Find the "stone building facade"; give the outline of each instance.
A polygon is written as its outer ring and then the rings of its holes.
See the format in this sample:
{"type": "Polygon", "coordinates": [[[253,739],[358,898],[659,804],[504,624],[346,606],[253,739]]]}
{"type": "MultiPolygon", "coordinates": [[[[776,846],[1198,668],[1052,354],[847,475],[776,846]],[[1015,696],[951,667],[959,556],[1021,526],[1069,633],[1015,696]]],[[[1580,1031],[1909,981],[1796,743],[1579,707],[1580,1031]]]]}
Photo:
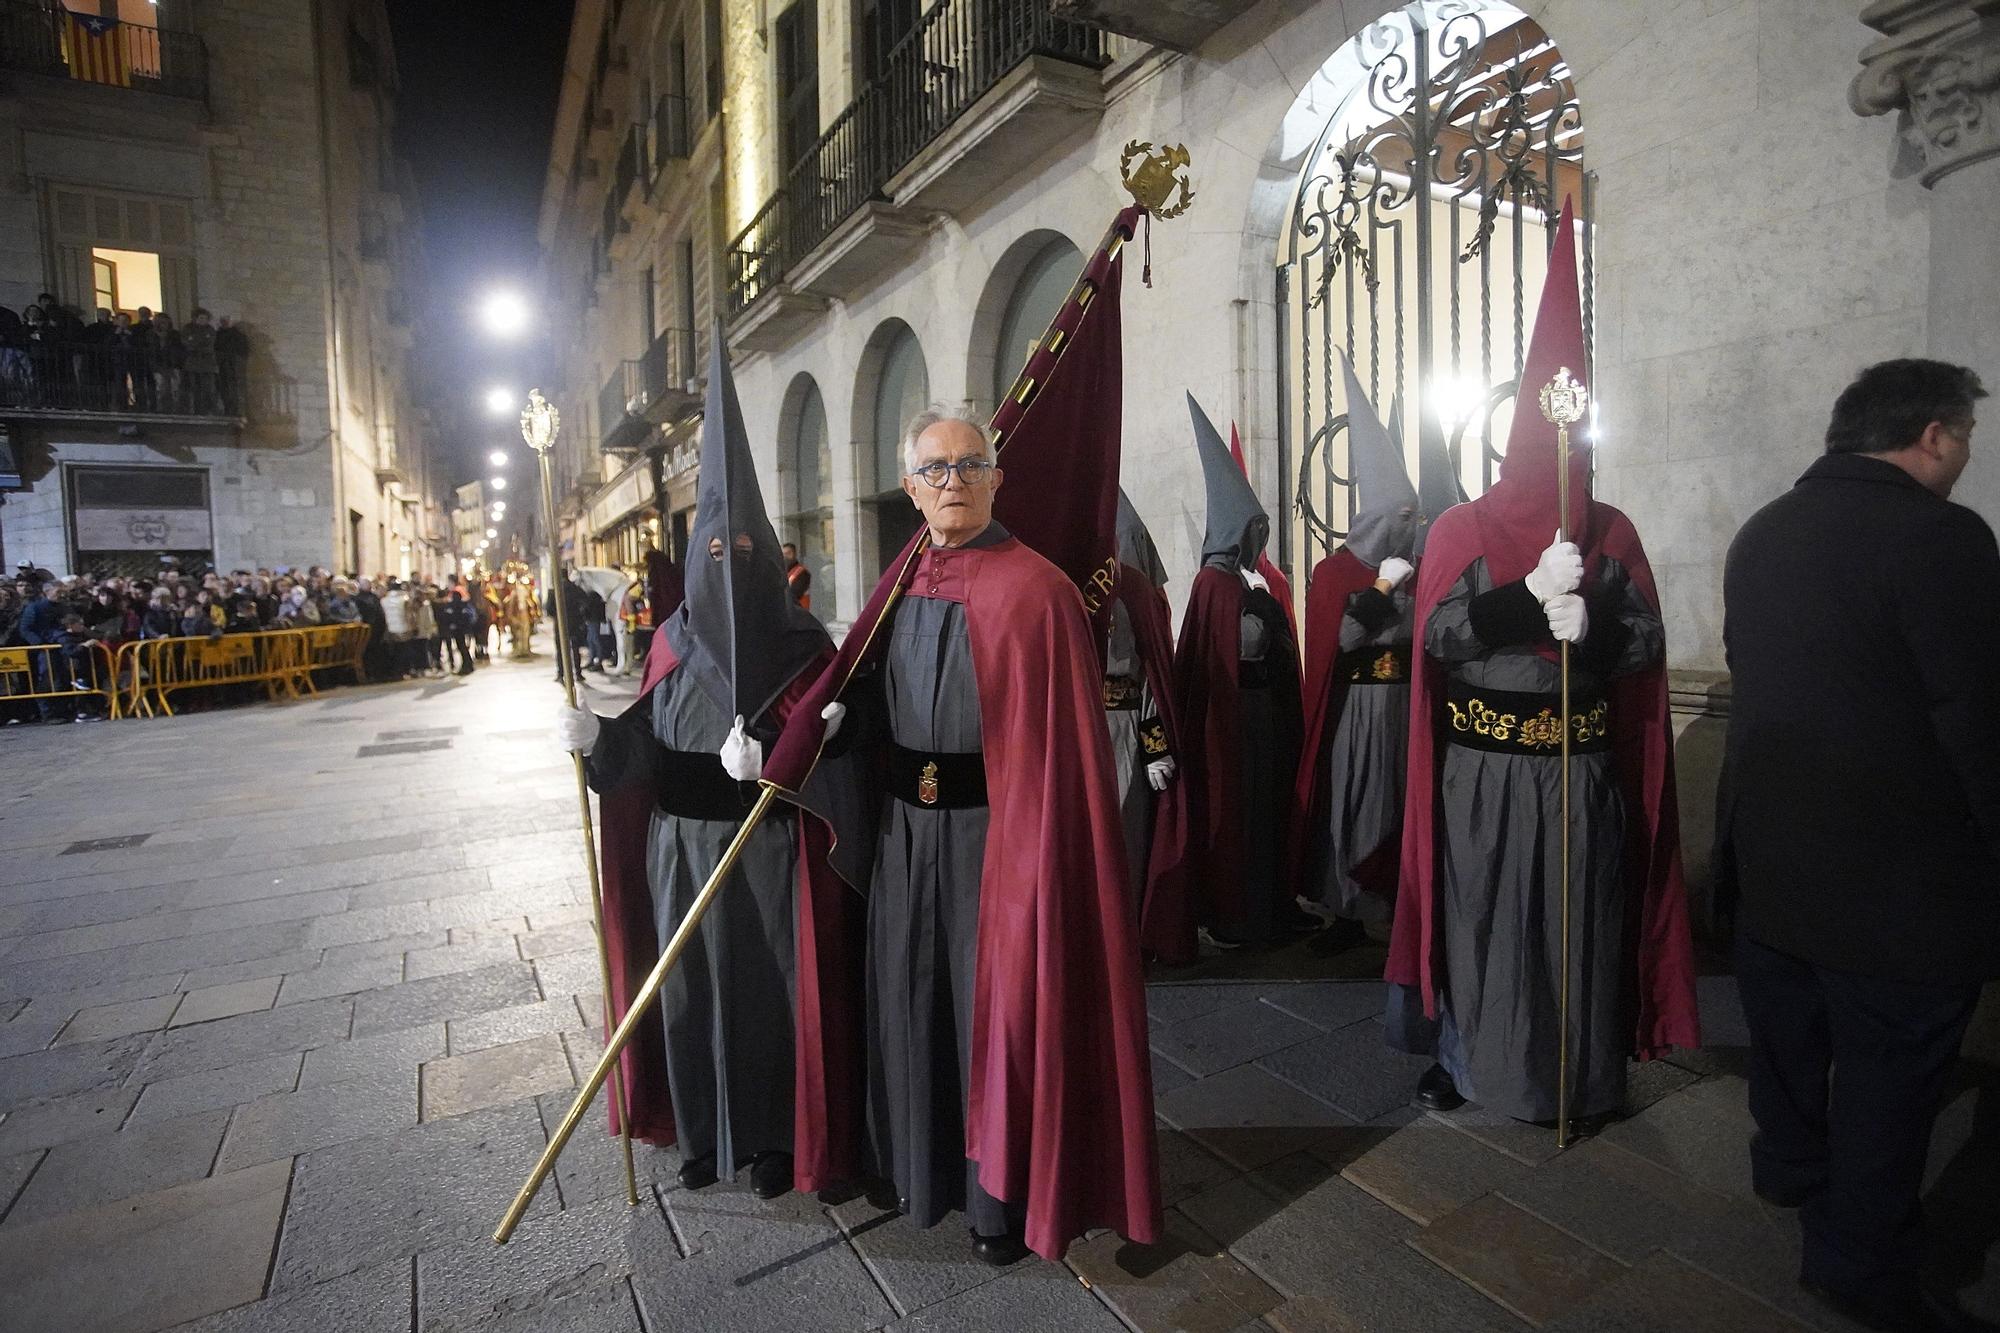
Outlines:
{"type": "Polygon", "coordinates": [[[195,305],[232,319],[248,338],[247,364],[226,403],[198,402],[189,377],[174,392],[124,359],[60,358],[31,384],[0,390],[0,415],[23,485],[0,494],[0,533],[9,563],[26,559],[56,570],[142,567],[166,548],[227,567],[316,564],[372,574],[434,573],[449,566],[450,536],[432,469],[430,430],[408,365],[419,254],[416,200],[407,168],[392,154],[396,66],[381,0],[304,5],[293,0],[67,0],[64,12],[11,4],[0,21],[0,141],[11,167],[0,175],[0,304],[19,313],[46,290],[85,313],[98,304],[164,309],[184,327],[195,305]]]}

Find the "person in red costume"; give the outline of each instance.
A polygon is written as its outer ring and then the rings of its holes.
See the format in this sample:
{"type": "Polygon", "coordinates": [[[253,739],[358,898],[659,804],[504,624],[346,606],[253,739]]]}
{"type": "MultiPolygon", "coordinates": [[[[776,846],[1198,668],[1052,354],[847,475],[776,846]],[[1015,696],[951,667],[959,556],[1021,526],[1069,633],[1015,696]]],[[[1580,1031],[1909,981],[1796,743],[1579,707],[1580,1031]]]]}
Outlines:
{"type": "Polygon", "coordinates": [[[1586,373],[1572,227],[1565,208],[1522,377],[1500,479],[1479,499],[1450,508],[1430,525],[1417,582],[1415,623],[1422,660],[1412,682],[1411,734],[1401,875],[1388,968],[1391,1043],[1438,1059],[1418,1087],[1419,1104],[1446,1110],[1468,1099],[1523,1121],[1558,1118],[1559,990],[1567,967],[1571,992],[1569,1115],[1586,1122],[1617,1112],[1624,1098],[1628,1059],[1699,1045],[1686,893],[1681,870],[1659,599],[1642,544],[1627,517],[1590,496],[1589,444],[1580,424],[1572,439],[1568,514],[1558,504],[1557,429],[1541,413],[1541,389],[1563,374],[1581,383],[1586,373]],[[1572,816],[1567,834],[1572,879],[1569,958],[1563,957],[1560,644],[1569,644],[1572,816]]]}
{"type": "Polygon", "coordinates": [[[1305,683],[1305,739],[1295,792],[1292,855],[1301,896],[1314,901],[1335,919],[1321,940],[1331,951],[1362,943],[1367,926],[1388,926],[1398,875],[1408,735],[1415,546],[1421,530],[1418,496],[1404,463],[1400,441],[1383,428],[1343,353],[1347,400],[1349,472],[1358,501],[1343,546],[1320,561],[1308,581],[1305,683]]]}
{"type": "Polygon", "coordinates": [[[1187,962],[1195,954],[1194,926],[1212,944],[1228,948],[1318,924],[1298,906],[1285,861],[1302,729],[1298,653],[1287,616],[1257,568],[1270,533],[1269,518],[1207,416],[1189,393],[1188,403],[1207,494],[1203,563],[1193,582],[1175,656],[1176,708],[1184,739],[1183,760],[1192,810],[1187,881],[1195,896],[1175,921],[1174,904],[1161,901],[1150,908],[1146,941],[1164,962],[1187,962]]]}
{"type": "Polygon", "coordinates": [[[1185,835],[1176,779],[1178,729],[1173,714],[1171,613],[1164,591],[1167,572],[1145,524],[1121,487],[1118,497],[1118,579],[1112,607],[1104,680],[1105,717],[1115,757],[1125,832],[1133,917],[1137,921],[1150,885],[1165,867],[1177,866],[1185,835]],[[1166,843],[1157,859],[1154,854],[1157,839],[1166,843]]]}
{"type": "MultiPolygon", "coordinates": [[[[762,740],[773,736],[834,654],[824,628],[788,598],[777,538],[764,509],[718,329],[709,373],[698,504],[681,604],[656,632],[638,702],[616,719],[562,705],[556,725],[564,746],[587,756],[587,777],[602,797],[604,909],[615,1022],[717,865],[755,798],[762,740]]],[[[681,1186],[698,1190],[748,1165],[753,1192],[764,1198],[844,1181],[856,1170],[850,1109],[857,1095],[855,960],[844,949],[853,896],[829,871],[824,830],[797,815],[761,825],[661,991],[659,1006],[622,1059],[623,1106],[613,1106],[613,1127],[627,1117],[634,1137],[679,1144],[681,1186]]]]}

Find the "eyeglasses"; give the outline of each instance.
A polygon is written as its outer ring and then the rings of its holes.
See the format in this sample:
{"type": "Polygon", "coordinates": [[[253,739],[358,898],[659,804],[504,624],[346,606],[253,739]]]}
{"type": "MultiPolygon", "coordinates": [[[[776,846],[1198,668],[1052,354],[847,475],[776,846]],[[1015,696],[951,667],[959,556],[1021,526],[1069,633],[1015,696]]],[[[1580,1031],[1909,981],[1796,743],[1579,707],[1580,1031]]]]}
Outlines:
{"type": "Polygon", "coordinates": [[[972,457],[953,463],[936,460],[912,470],[908,475],[919,477],[933,488],[945,488],[951,473],[956,472],[961,483],[967,487],[975,487],[988,481],[996,466],[991,459],[972,457]]]}

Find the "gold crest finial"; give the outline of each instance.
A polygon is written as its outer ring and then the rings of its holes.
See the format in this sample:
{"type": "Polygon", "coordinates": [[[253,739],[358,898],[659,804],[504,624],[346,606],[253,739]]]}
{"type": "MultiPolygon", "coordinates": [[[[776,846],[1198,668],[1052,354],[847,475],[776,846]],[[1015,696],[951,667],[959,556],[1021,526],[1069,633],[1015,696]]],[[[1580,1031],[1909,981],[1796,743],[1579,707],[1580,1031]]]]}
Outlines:
{"type": "Polygon", "coordinates": [[[1130,141],[1122,152],[1120,162],[1121,179],[1131,196],[1150,216],[1163,220],[1174,218],[1186,211],[1194,197],[1190,181],[1191,159],[1184,144],[1162,145],[1156,150],[1150,142],[1130,141]]]}
{"type": "Polygon", "coordinates": [[[1540,391],[1540,409],[1544,418],[1566,433],[1567,427],[1586,416],[1589,396],[1589,390],[1574,378],[1568,367],[1562,366],[1540,391]]]}

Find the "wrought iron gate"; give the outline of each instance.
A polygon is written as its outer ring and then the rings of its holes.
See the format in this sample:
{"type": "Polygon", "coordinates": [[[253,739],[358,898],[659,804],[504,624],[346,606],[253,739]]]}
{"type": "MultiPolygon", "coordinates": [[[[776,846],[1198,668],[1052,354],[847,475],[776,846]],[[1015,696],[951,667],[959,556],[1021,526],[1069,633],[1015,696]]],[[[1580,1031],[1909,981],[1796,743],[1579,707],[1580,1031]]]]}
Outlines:
{"type": "Polygon", "coordinates": [[[1586,345],[1594,336],[1593,179],[1583,172],[1581,113],[1568,66],[1547,33],[1518,9],[1500,0],[1416,0],[1359,33],[1331,61],[1337,106],[1306,154],[1276,273],[1279,349],[1280,466],[1290,490],[1279,542],[1282,561],[1304,571],[1343,538],[1355,504],[1346,466],[1344,387],[1336,352],[1347,353],[1363,386],[1418,463],[1419,488],[1427,513],[1485,489],[1495,477],[1558,208],[1572,197],[1583,241],[1581,278],[1586,345]]]}

